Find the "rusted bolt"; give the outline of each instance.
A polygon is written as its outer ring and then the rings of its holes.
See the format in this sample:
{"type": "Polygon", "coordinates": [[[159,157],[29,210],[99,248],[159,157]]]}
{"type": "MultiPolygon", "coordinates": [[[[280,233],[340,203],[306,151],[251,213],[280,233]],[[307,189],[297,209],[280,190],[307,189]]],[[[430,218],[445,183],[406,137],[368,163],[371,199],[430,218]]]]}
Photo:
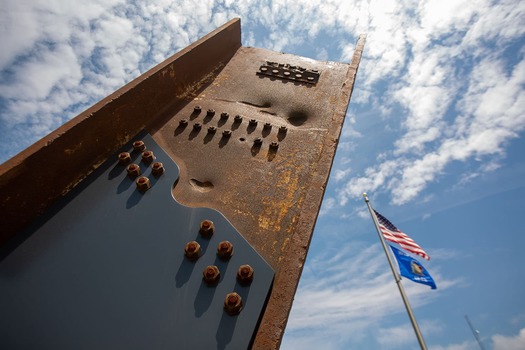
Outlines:
{"type": "Polygon", "coordinates": [[[199,114],[201,111],[202,110],[200,106],[195,106],[194,109],[194,113],[195,113],[199,114]]]}
{"type": "Polygon", "coordinates": [[[213,109],[208,109],[207,112],[207,116],[212,117],[215,115],[215,110],[213,109]]]}
{"type": "Polygon", "coordinates": [[[249,265],[241,265],[238,270],[237,273],[237,280],[242,284],[249,284],[253,281],[254,272],[253,268],[249,265]]]}
{"type": "Polygon", "coordinates": [[[179,125],[184,127],[188,125],[188,121],[189,120],[183,119],[179,121],[179,125]]]}
{"type": "Polygon", "coordinates": [[[221,119],[227,119],[229,118],[229,114],[227,112],[223,112],[222,114],[221,112],[221,119]]]}
{"type": "Polygon", "coordinates": [[[257,120],[253,119],[250,119],[249,121],[249,125],[252,126],[256,126],[257,124],[257,120]]]}
{"type": "Polygon", "coordinates": [[[145,150],[146,148],[146,146],[144,142],[140,140],[136,141],[133,144],[134,151],[139,152],[141,152],[145,150]]]}
{"type": "Polygon", "coordinates": [[[241,123],[242,121],[242,117],[240,115],[236,115],[234,118],[234,121],[237,123],[241,123]]]}
{"type": "Polygon", "coordinates": [[[230,131],[232,130],[224,130],[223,133],[223,137],[227,137],[226,138],[230,137],[232,132],[230,131]]]}
{"type": "Polygon", "coordinates": [[[184,251],[185,255],[190,261],[194,261],[198,259],[200,257],[201,253],[201,247],[199,243],[195,241],[191,241],[186,244],[184,251]]]}
{"type": "Polygon", "coordinates": [[[224,308],[226,312],[230,315],[235,315],[239,314],[242,308],[242,299],[241,297],[237,292],[227,293],[224,303],[224,308]]]}
{"type": "Polygon", "coordinates": [[[270,148],[273,149],[277,149],[279,147],[279,143],[277,142],[271,142],[270,144],[270,148]]]}
{"type": "Polygon", "coordinates": [[[205,283],[211,286],[213,286],[217,285],[220,279],[220,272],[217,266],[213,265],[211,265],[206,267],[203,271],[203,279],[205,283]]]}
{"type": "Polygon", "coordinates": [[[150,180],[146,177],[144,176],[140,176],[136,181],[136,185],[138,190],[143,193],[147,191],[151,186],[150,180]]]}
{"type": "Polygon", "coordinates": [[[261,146],[263,142],[264,141],[260,138],[256,138],[255,140],[254,138],[254,145],[259,146],[261,146]]]}
{"type": "Polygon", "coordinates": [[[152,151],[146,151],[142,153],[142,161],[145,163],[151,163],[155,158],[155,157],[152,151]]]}
{"type": "Polygon", "coordinates": [[[140,166],[136,164],[130,164],[127,168],[127,172],[129,177],[131,178],[135,178],[141,174],[140,166]]]}
{"type": "Polygon", "coordinates": [[[129,152],[123,152],[118,155],[119,161],[119,163],[124,164],[131,162],[131,157],[129,152]]]}
{"type": "Polygon", "coordinates": [[[217,253],[218,257],[222,260],[226,260],[230,259],[233,254],[233,245],[228,241],[223,241],[218,244],[217,251],[217,253]]]}
{"type": "Polygon", "coordinates": [[[212,134],[216,133],[217,129],[215,126],[210,126],[208,129],[208,133],[212,133],[212,134]]]}
{"type": "Polygon", "coordinates": [[[200,122],[196,122],[195,124],[194,122],[193,129],[196,130],[200,130],[202,128],[202,124],[200,122]]]}
{"type": "Polygon", "coordinates": [[[264,124],[264,129],[271,129],[272,127],[271,123],[268,122],[264,124]]]}
{"type": "Polygon", "coordinates": [[[288,128],[285,126],[280,126],[279,129],[279,133],[283,134],[287,133],[288,128]]]}
{"type": "Polygon", "coordinates": [[[204,238],[209,238],[213,235],[214,231],[214,225],[212,221],[210,220],[204,220],[200,223],[200,227],[199,232],[204,238]]]}
{"type": "Polygon", "coordinates": [[[158,176],[162,175],[165,171],[165,168],[163,167],[163,163],[160,162],[156,162],[152,164],[152,173],[154,176],[158,176]]]}

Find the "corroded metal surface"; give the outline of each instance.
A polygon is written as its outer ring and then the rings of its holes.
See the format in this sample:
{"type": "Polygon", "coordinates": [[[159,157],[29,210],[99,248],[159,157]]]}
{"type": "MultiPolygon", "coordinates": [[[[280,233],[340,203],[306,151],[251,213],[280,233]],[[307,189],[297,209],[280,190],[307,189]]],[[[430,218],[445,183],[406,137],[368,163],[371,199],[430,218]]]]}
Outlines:
{"type": "Polygon", "coordinates": [[[173,192],[176,199],[189,206],[210,206],[223,212],[247,239],[277,271],[277,279],[255,345],[259,348],[275,348],[279,345],[302,268],[328,176],[348,102],[357,66],[331,62],[319,62],[304,58],[260,49],[241,47],[210,85],[168,121],[154,136],[181,166],[181,178],[173,192]],[[311,85],[258,74],[267,61],[301,67],[321,73],[316,85],[311,85]]]}
{"type": "Polygon", "coordinates": [[[364,44],[364,36],[359,39],[351,64],[317,61],[290,55],[240,46],[240,22],[234,20],[116,92],[34,146],[0,167],[0,193],[3,199],[1,210],[11,211],[14,203],[18,210],[31,213],[18,220],[12,233],[98,165],[142,128],[150,132],[155,140],[180,165],[180,178],[173,188],[173,194],[178,201],[188,206],[213,208],[219,210],[276,271],[275,281],[253,347],[257,349],[275,349],[279,347],[305,259],[331,166],[364,44]],[[300,67],[319,74],[315,84],[285,79],[284,70],[279,70],[279,77],[257,74],[270,61],[281,67],[300,67]],[[28,182],[44,187],[36,199],[30,198],[36,187],[27,187],[28,182]],[[12,184],[24,188],[21,195],[13,190],[12,184]],[[45,182],[54,178],[59,179],[53,187],[45,182]],[[65,163],[71,164],[71,169],[61,172],[65,163]],[[93,141],[97,147],[90,148],[89,143],[93,141]]]}

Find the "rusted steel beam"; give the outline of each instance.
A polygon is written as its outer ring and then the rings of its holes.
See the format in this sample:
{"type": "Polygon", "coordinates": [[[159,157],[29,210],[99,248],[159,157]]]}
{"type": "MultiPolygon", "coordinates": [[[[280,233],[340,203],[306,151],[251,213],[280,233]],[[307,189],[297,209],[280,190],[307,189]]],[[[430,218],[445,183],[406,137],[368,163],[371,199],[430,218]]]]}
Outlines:
{"type": "Polygon", "coordinates": [[[133,81],[4,164],[0,168],[0,209],[7,221],[7,229],[0,238],[4,241],[21,229],[54,201],[70,189],[140,130],[144,128],[180,167],[180,176],[173,188],[173,197],[182,204],[193,207],[209,207],[220,211],[272,267],[276,273],[273,288],[253,343],[253,349],[277,349],[280,344],[307,253],[354,83],[365,40],[360,36],[351,64],[323,62],[261,49],[241,47],[240,20],[233,20],[133,81]]]}
{"type": "Polygon", "coordinates": [[[68,122],[0,166],[0,210],[3,220],[3,225],[0,234],[0,244],[6,241],[89,174],[111,154],[144,128],[154,128],[157,123],[161,122],[166,110],[173,111],[186,103],[189,97],[208,83],[211,76],[223,67],[241,45],[240,28],[240,19],[234,19],[151,69],[68,122]]]}

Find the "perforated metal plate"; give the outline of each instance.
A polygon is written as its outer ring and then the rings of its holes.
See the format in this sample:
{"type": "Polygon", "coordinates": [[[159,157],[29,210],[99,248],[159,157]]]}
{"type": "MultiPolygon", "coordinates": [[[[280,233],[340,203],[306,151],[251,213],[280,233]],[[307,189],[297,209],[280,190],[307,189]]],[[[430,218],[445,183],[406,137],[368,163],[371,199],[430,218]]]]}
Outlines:
{"type": "Polygon", "coordinates": [[[120,165],[116,154],[80,184],[64,199],[24,233],[19,235],[0,250],[0,338],[4,349],[80,349],[245,349],[249,347],[273,281],[274,272],[220,212],[206,208],[188,208],[177,203],[172,196],[172,188],[180,175],[178,167],[149,135],[140,134],[120,150],[130,152],[133,162],[141,166],[143,174],[151,180],[151,188],[144,193],[138,191],[133,180],[127,176],[125,165],[120,165]],[[132,141],[142,139],[166,170],[159,178],[151,174],[151,166],[140,161],[140,152],[133,152],[132,141]],[[222,309],[226,294],[235,290],[242,298],[243,308],[237,316],[231,316],[222,309]],[[202,272],[207,265],[217,265],[221,273],[220,283],[213,288],[202,281],[202,272]],[[250,285],[241,285],[236,279],[237,268],[244,263],[254,267],[254,279],[250,285]],[[202,248],[202,255],[195,263],[184,257],[184,248],[187,242],[197,240],[202,248]],[[234,245],[234,253],[229,261],[222,261],[216,256],[217,244],[227,239],[234,245]],[[199,234],[199,224],[204,218],[213,221],[216,231],[209,240],[199,234]]]}

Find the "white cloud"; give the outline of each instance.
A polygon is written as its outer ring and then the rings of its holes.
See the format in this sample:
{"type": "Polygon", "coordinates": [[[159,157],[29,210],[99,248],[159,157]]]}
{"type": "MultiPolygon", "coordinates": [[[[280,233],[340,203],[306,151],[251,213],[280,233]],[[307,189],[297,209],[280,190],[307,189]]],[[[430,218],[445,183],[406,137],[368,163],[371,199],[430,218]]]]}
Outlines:
{"type": "Polygon", "coordinates": [[[525,328],[522,328],[518,334],[514,336],[495,335],[492,337],[493,345],[493,350],[523,350],[525,347],[525,328]]]}
{"type": "Polygon", "coordinates": [[[430,350],[478,350],[479,346],[473,342],[471,341],[467,341],[457,344],[452,344],[443,346],[439,345],[429,347],[430,350]]]}

